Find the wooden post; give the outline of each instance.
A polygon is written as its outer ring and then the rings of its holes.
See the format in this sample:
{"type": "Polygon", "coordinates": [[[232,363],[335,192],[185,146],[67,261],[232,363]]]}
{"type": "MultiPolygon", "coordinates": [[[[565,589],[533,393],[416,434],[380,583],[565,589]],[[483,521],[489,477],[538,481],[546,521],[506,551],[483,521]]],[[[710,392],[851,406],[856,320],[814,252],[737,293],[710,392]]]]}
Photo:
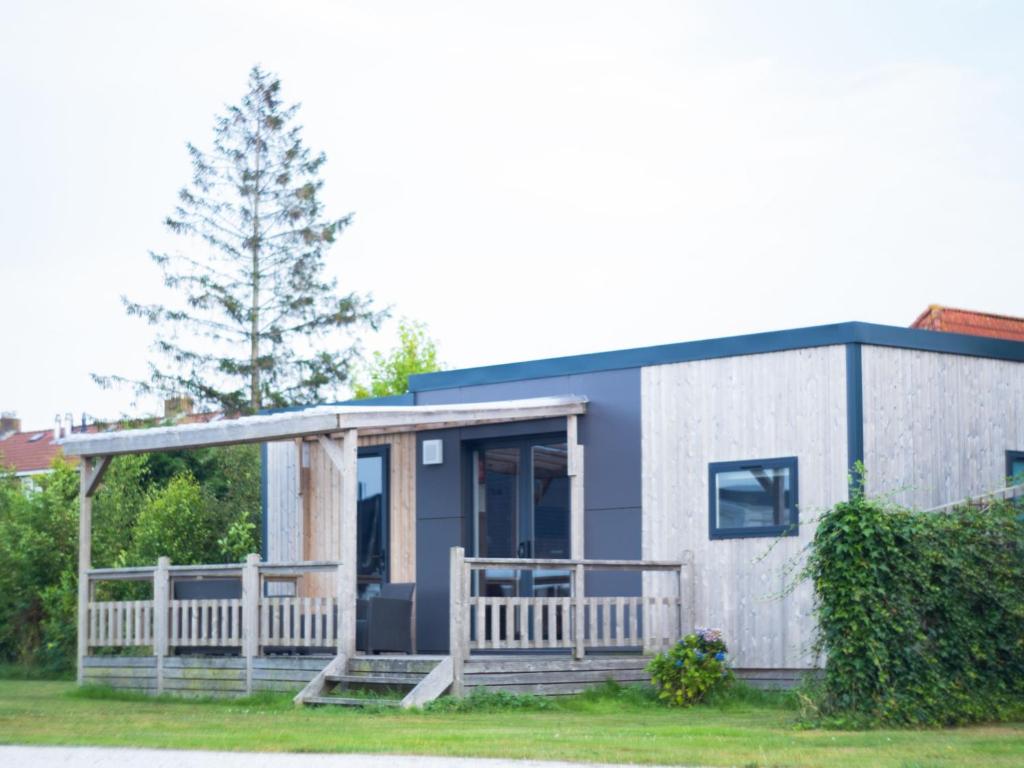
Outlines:
{"type": "Polygon", "coordinates": [[[259,648],[259,617],[260,585],[259,568],[260,556],[256,554],[249,554],[246,558],[242,576],[242,649],[246,664],[246,694],[251,694],[253,690],[253,662],[259,648]]]}
{"type": "Polygon", "coordinates": [[[344,430],[342,441],[341,471],[342,498],[339,538],[340,542],[342,571],[339,586],[339,653],[351,659],[356,655],[356,626],[357,558],[358,493],[357,470],[358,435],[356,429],[344,430]]]}
{"type": "Polygon", "coordinates": [[[680,635],[694,631],[696,626],[696,590],[694,554],[692,550],[684,550],[679,577],[680,607],[680,621],[682,625],[680,635]]]}
{"type": "MultiPolygon", "coordinates": [[[[468,649],[466,645],[467,632],[465,630],[468,583],[464,579],[464,549],[458,545],[450,549],[450,614],[449,618],[450,634],[449,644],[453,667],[453,674],[451,691],[453,696],[461,697],[463,693],[464,664],[468,649]]],[[[478,633],[484,631],[478,627],[478,633]]]]}
{"type": "Polygon", "coordinates": [[[357,550],[358,494],[357,465],[358,457],[358,430],[349,428],[342,433],[342,444],[340,448],[335,441],[325,435],[319,436],[319,443],[325,454],[341,475],[341,506],[338,524],[338,538],[340,542],[338,582],[337,588],[338,600],[338,654],[352,659],[356,652],[356,622],[357,550]]]}
{"type": "MultiPolygon", "coordinates": [[[[342,630],[342,614],[344,602],[346,598],[346,581],[345,566],[343,563],[338,565],[336,572],[336,583],[335,590],[337,603],[336,620],[336,637],[337,655],[342,656],[346,655],[346,647],[342,630]]],[[[327,631],[331,631],[329,625],[327,631]]]]}
{"type": "Polygon", "coordinates": [[[79,686],[84,682],[84,660],[88,653],[89,644],[88,631],[88,606],[90,593],[88,572],[91,567],[91,498],[86,491],[89,481],[88,476],[91,469],[91,457],[83,457],[80,467],[80,503],[78,572],[77,679],[79,686]]]}
{"type": "Polygon", "coordinates": [[[584,455],[584,447],[578,443],[578,417],[574,415],[566,416],[567,444],[567,470],[570,477],[570,559],[581,560],[585,558],[584,455]]]}
{"type": "Polygon", "coordinates": [[[573,571],[572,597],[574,609],[573,630],[575,642],[574,647],[574,658],[579,659],[584,658],[585,652],[585,574],[583,562],[577,562],[573,571]]]}
{"type": "Polygon", "coordinates": [[[158,559],[153,578],[153,650],[156,660],[157,693],[163,693],[163,673],[164,659],[169,650],[168,635],[169,630],[168,623],[170,592],[169,574],[170,558],[163,556],[158,559]]]}

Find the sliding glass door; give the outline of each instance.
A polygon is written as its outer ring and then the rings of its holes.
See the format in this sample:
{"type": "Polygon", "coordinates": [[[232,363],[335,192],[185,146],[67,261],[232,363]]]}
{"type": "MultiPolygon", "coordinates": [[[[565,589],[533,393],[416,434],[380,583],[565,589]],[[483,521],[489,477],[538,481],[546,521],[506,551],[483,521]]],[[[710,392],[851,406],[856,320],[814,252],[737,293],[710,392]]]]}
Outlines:
{"type": "MultiPolygon", "coordinates": [[[[480,557],[563,559],[570,558],[570,514],[567,448],[564,436],[513,440],[478,444],[471,453],[473,526],[471,551],[480,557]]],[[[481,575],[478,594],[500,596],[564,596],[569,594],[569,572],[565,569],[545,569],[524,572],[510,567],[506,569],[489,569],[481,575]]]]}

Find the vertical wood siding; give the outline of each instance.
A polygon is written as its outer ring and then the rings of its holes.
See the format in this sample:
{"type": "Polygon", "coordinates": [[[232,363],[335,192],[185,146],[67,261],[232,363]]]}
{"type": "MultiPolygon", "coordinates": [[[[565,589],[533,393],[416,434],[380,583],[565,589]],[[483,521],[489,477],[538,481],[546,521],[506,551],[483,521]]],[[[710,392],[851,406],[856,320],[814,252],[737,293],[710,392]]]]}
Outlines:
{"type": "MultiPolygon", "coordinates": [[[[341,484],[338,472],[317,443],[308,444],[309,468],[305,473],[304,487],[300,489],[297,446],[292,440],[267,444],[267,552],[269,561],[338,559],[340,551],[339,517],[341,506],[341,484]]],[[[360,436],[359,445],[390,445],[390,581],[415,581],[415,491],[416,445],[415,432],[386,435],[360,436]]],[[[329,586],[330,576],[307,577],[302,594],[333,595],[333,587],[329,586]]]]}
{"type": "MultiPolygon", "coordinates": [[[[812,589],[805,583],[783,597],[791,566],[802,563],[801,552],[813,536],[816,514],[847,495],[845,350],[841,345],[817,348],[647,367],[642,370],[643,558],[679,560],[686,549],[694,551],[696,624],[723,628],[736,666],[744,668],[808,668],[816,665],[811,649],[814,631],[812,589]],[[709,462],[780,457],[797,456],[799,464],[800,533],[798,537],[709,540],[708,467],[709,462]]],[[[669,588],[655,583],[654,574],[645,578],[645,595],[669,588]]]]}
{"type": "Polygon", "coordinates": [[[872,346],[863,347],[864,447],[868,493],[891,494],[894,502],[926,509],[1005,486],[1005,451],[1024,450],[1024,364],[990,359],[872,346]]]}
{"type": "Polygon", "coordinates": [[[299,495],[296,445],[292,440],[266,443],[267,510],[267,538],[266,547],[267,557],[270,562],[282,562],[302,560],[301,504],[299,495]]]}

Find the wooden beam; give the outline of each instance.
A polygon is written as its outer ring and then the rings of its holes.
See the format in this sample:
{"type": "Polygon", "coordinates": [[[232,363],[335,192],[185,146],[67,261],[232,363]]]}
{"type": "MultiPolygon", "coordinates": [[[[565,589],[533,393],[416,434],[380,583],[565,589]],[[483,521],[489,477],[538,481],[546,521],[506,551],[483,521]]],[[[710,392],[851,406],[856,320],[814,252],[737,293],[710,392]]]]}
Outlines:
{"type": "Polygon", "coordinates": [[[247,694],[251,694],[253,690],[253,662],[259,651],[259,609],[261,588],[259,570],[260,558],[258,554],[249,554],[246,558],[242,574],[242,651],[245,661],[245,689],[247,694]]]}
{"type": "Polygon", "coordinates": [[[568,473],[570,477],[570,557],[581,561],[585,556],[585,510],[584,487],[584,447],[578,443],[578,418],[575,414],[566,417],[568,473]]]}
{"type": "Polygon", "coordinates": [[[97,490],[109,466],[111,457],[107,456],[97,458],[95,465],[91,461],[83,460],[82,465],[82,476],[85,481],[85,494],[89,497],[93,496],[97,490]]]}
{"type": "MultiPolygon", "coordinates": [[[[346,471],[346,455],[341,446],[339,446],[335,440],[325,435],[319,435],[318,441],[325,453],[337,470],[341,473],[343,478],[346,471]]],[[[344,432],[342,436],[344,440],[344,432]]]]}
{"type": "MultiPolygon", "coordinates": [[[[464,668],[469,650],[467,646],[468,633],[466,623],[466,610],[468,603],[469,584],[464,578],[465,573],[464,562],[464,550],[461,546],[450,547],[449,610],[449,651],[453,666],[452,673],[451,692],[453,696],[462,697],[464,690],[464,668]]],[[[483,628],[478,625],[477,632],[483,637],[483,628]]]]}
{"type": "Polygon", "coordinates": [[[447,656],[411,690],[401,701],[402,708],[409,708],[422,706],[436,699],[452,686],[454,678],[453,673],[453,661],[451,656],[447,656]]]}
{"type": "MultiPolygon", "coordinates": [[[[355,654],[356,635],[357,549],[358,493],[357,470],[358,431],[353,429],[345,432],[337,455],[325,447],[327,454],[339,469],[341,474],[342,499],[339,525],[340,557],[338,596],[339,601],[338,612],[338,653],[351,659],[355,654]]],[[[333,450],[338,447],[329,440],[333,450]]]]}
{"type": "Polygon", "coordinates": [[[84,681],[84,660],[88,653],[89,646],[88,629],[90,586],[89,572],[91,568],[91,524],[92,500],[89,491],[95,474],[91,457],[85,456],[80,463],[79,524],[77,643],[77,679],[80,686],[84,681]]]}
{"type": "Polygon", "coordinates": [[[303,411],[246,417],[206,423],[99,433],[79,433],[60,441],[67,456],[104,456],[274,441],[329,434],[354,429],[384,432],[451,427],[561,417],[586,413],[587,398],[579,396],[560,396],[485,403],[419,406],[337,406],[313,408],[303,411]]]}
{"type": "Polygon", "coordinates": [[[153,650],[156,657],[156,688],[158,694],[163,693],[164,673],[164,662],[169,650],[168,637],[169,632],[168,621],[170,593],[170,586],[169,573],[170,559],[165,556],[159,558],[153,576],[153,603],[154,607],[153,622],[153,650]]]}

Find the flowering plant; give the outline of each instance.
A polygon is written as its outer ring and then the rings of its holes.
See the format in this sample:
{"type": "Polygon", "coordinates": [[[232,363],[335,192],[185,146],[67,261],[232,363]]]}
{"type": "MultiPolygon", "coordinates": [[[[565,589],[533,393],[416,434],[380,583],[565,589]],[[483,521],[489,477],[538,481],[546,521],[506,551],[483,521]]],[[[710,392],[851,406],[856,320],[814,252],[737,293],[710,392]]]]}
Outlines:
{"type": "Polygon", "coordinates": [[[688,706],[698,702],[714,689],[728,684],[733,677],[726,664],[727,648],[719,629],[697,628],[695,632],[684,636],[672,648],[658,655],[645,667],[651,677],[651,682],[657,689],[659,698],[671,706],[688,706]]]}

